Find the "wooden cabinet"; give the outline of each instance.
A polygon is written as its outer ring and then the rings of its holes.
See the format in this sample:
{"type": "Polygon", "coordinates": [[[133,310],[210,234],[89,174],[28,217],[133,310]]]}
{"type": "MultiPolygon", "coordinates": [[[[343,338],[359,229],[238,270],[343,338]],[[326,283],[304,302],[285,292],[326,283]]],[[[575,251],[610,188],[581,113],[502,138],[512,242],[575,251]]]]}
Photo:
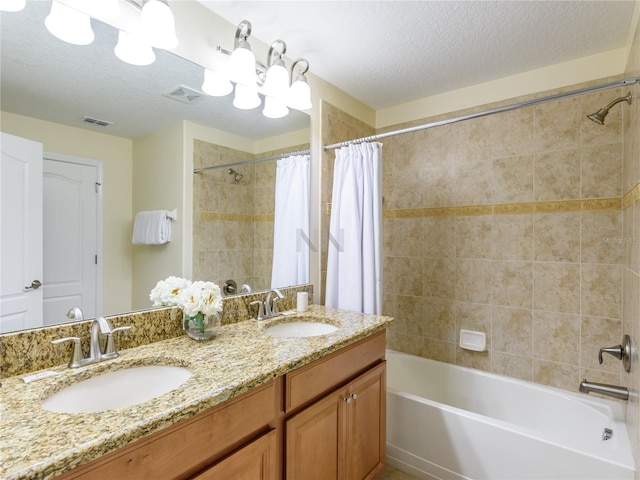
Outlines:
{"type": "MultiPolygon", "coordinates": [[[[109,479],[178,479],[189,478],[244,446],[266,432],[275,431],[281,398],[282,384],[280,379],[271,382],[194,416],[148,437],[94,460],[63,475],[64,479],[100,480],[109,479]]],[[[277,477],[278,467],[277,462],[264,463],[267,454],[259,449],[244,450],[243,457],[247,462],[262,463],[274,469],[273,478],[277,477]],[[251,453],[256,458],[249,459],[251,453]]]]}
{"type": "Polygon", "coordinates": [[[380,363],[344,386],[330,393],[295,415],[286,420],[286,480],[373,479],[385,468],[385,433],[386,367],[385,363],[380,363]]]}
{"type": "Polygon", "coordinates": [[[66,479],[98,480],[109,479],[182,479],[287,480],[374,479],[385,466],[385,405],[386,395],[384,358],[386,341],[384,331],[368,337],[239,396],[68,472],[60,477],[66,479]]]}
{"type": "Polygon", "coordinates": [[[219,480],[223,479],[246,480],[277,480],[277,465],[278,459],[277,436],[275,431],[271,431],[223,460],[192,478],[195,480],[219,480]]]}

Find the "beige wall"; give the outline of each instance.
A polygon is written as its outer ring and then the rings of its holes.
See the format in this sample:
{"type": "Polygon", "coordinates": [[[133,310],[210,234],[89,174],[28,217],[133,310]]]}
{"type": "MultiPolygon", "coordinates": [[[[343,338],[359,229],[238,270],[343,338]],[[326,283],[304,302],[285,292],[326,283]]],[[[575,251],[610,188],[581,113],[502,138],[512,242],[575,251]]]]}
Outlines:
{"type": "Polygon", "coordinates": [[[135,159],[133,167],[133,217],[138,211],[178,209],[178,220],[172,223],[172,241],[163,245],[133,245],[133,277],[132,300],[134,309],[146,308],[150,307],[149,294],[158,281],[169,276],[184,276],[183,250],[185,218],[188,214],[184,207],[184,185],[185,181],[183,151],[184,134],[183,121],[134,140],[133,145],[133,155],[135,159]]]}
{"type": "MultiPolygon", "coordinates": [[[[623,384],[629,388],[633,394],[627,405],[627,424],[634,449],[636,465],[640,459],[640,427],[639,423],[640,413],[640,405],[638,401],[638,392],[640,388],[640,380],[638,360],[638,343],[640,339],[640,202],[640,122],[640,85],[636,84],[632,89],[633,101],[631,107],[624,107],[623,126],[624,151],[623,158],[623,231],[621,242],[623,249],[623,282],[622,305],[623,333],[630,335],[633,340],[633,357],[632,372],[622,372],[623,384]]],[[[632,42],[626,70],[628,76],[640,76],[640,23],[636,14],[636,30],[632,42]]],[[[636,13],[640,15],[639,7],[636,13]]],[[[636,471],[636,478],[640,477],[636,471]]]]}
{"type": "Polygon", "coordinates": [[[623,93],[621,89],[613,89],[386,139],[384,151],[384,312],[398,318],[389,341],[393,348],[436,359],[575,391],[581,379],[620,384],[620,363],[609,360],[601,367],[596,360],[599,346],[619,343],[621,334],[622,249],[619,240],[622,234],[622,109],[612,109],[604,127],[587,120],[585,116],[623,93]],[[479,330],[487,334],[488,352],[477,353],[458,348],[459,329],[479,330]]]}
{"type": "Polygon", "coordinates": [[[103,229],[103,313],[108,314],[131,311],[132,267],[131,228],[132,222],[132,167],[133,161],[132,140],[66,126],[2,111],[1,122],[2,131],[43,143],[45,152],[103,161],[103,191],[104,216],[103,229]]]}

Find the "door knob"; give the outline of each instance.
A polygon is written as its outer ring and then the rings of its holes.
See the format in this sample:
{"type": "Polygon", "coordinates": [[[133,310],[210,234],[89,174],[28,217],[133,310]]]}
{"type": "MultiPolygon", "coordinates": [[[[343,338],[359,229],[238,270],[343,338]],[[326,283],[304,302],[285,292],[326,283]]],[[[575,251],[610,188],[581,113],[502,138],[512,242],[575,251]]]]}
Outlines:
{"type": "Polygon", "coordinates": [[[42,286],[44,284],[38,280],[34,280],[31,284],[31,285],[25,287],[25,290],[35,290],[42,286]]]}

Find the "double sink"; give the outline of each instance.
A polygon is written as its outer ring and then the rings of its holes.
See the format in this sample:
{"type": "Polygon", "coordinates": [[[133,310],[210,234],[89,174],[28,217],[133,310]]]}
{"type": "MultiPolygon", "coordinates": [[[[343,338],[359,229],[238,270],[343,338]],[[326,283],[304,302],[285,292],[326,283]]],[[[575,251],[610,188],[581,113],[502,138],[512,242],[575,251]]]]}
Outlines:
{"type": "MultiPolygon", "coordinates": [[[[101,374],[73,384],[47,397],[41,404],[42,408],[52,412],[77,414],[101,412],[130,406],[156,398],[180,387],[192,377],[192,372],[186,367],[170,365],[148,365],[117,370],[101,374]]],[[[285,317],[285,320],[275,322],[264,328],[264,332],[274,337],[303,338],[330,334],[338,330],[338,327],[324,321],[310,321],[310,317],[285,317]]]]}

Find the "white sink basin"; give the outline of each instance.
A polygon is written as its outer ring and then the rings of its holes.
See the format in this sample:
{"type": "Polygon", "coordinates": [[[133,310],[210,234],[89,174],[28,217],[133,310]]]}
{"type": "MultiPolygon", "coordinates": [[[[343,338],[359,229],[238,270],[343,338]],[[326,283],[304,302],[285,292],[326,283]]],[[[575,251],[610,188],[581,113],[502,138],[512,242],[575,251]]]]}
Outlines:
{"type": "Polygon", "coordinates": [[[192,374],[188,369],[176,366],[142,366],[118,370],[87,379],[69,386],[47,398],[41,405],[44,409],[59,413],[92,413],[125,407],[150,400],[176,389],[190,378],[192,374]]]}
{"type": "Polygon", "coordinates": [[[277,324],[270,327],[266,328],[266,332],[271,335],[281,337],[309,337],[329,334],[338,330],[338,327],[327,323],[308,321],[295,321],[285,323],[277,324]]]}

